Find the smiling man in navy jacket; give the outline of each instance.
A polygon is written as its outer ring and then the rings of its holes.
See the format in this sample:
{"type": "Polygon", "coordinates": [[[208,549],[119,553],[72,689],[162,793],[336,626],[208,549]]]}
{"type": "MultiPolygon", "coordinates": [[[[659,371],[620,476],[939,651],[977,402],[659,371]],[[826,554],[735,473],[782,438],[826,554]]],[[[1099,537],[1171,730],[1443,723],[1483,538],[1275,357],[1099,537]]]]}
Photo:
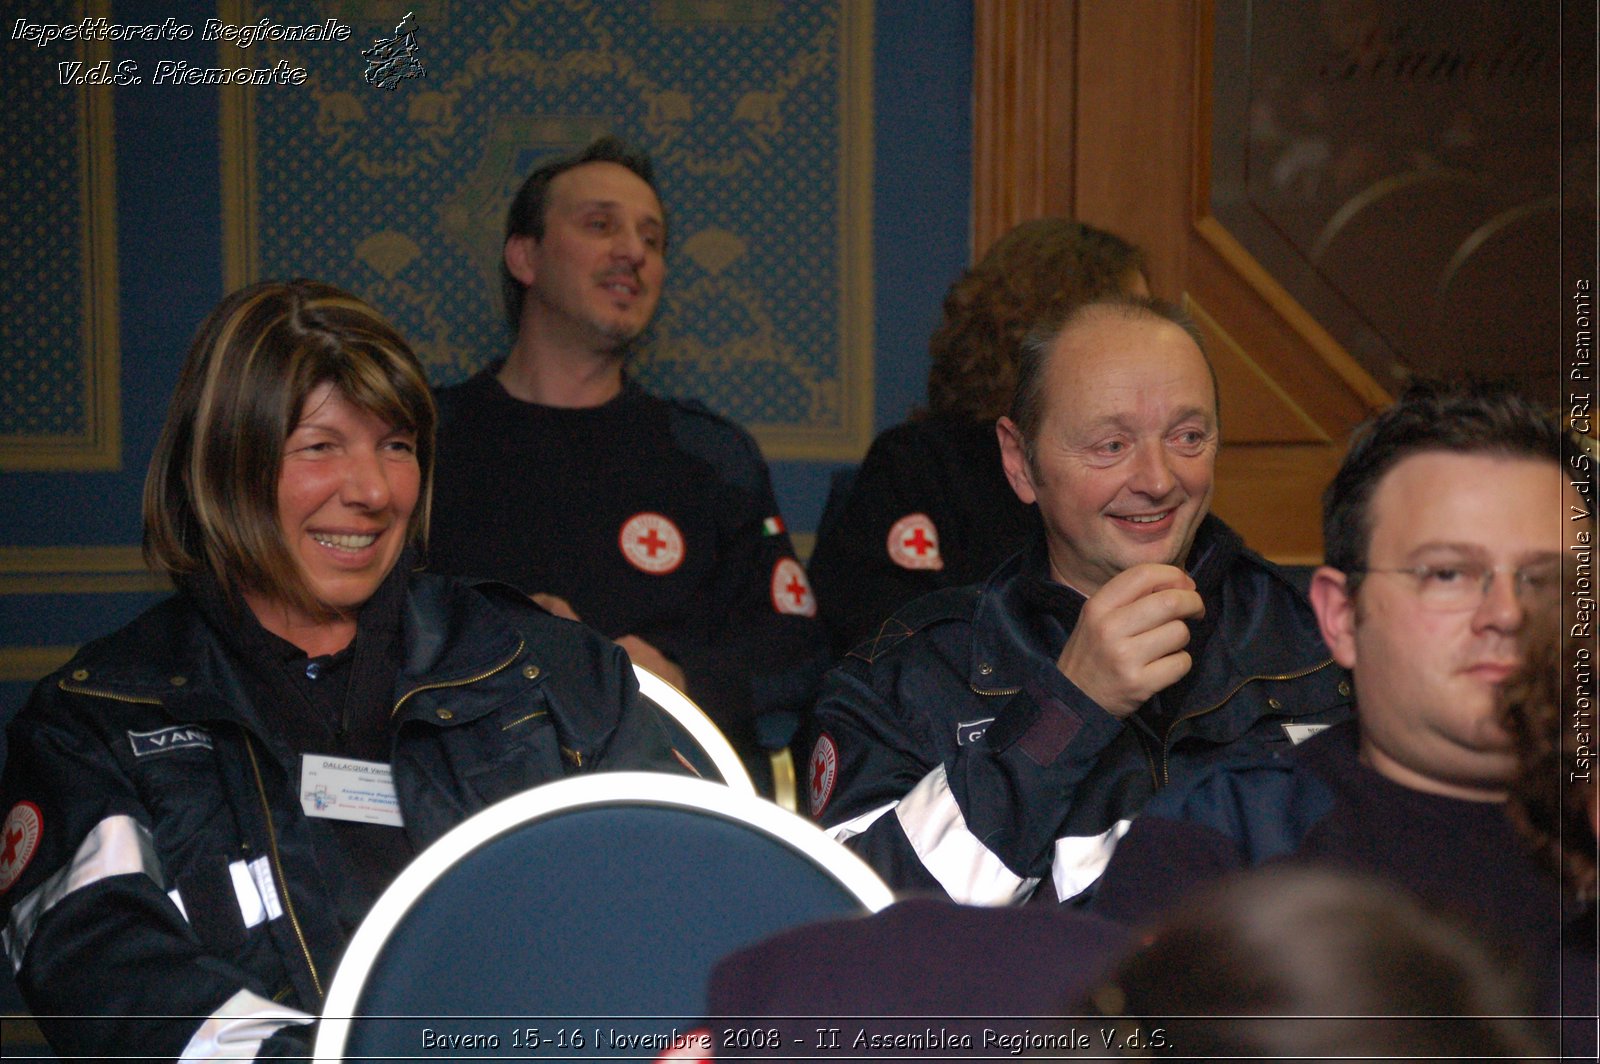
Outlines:
{"type": "Polygon", "coordinates": [[[1209,511],[1219,433],[1216,384],[1193,325],[1170,305],[1119,295],[1086,304],[1024,343],[1012,413],[997,424],[1006,475],[1019,498],[1039,508],[1044,533],[980,586],[936,592],[898,611],[827,678],[815,717],[820,732],[808,769],[812,812],[898,889],[939,892],[961,902],[1008,904],[1028,898],[1046,877],[1052,897],[1073,898],[1093,883],[1134,816],[1157,790],[1242,747],[1279,749],[1348,714],[1349,686],[1322,646],[1310,606],[1287,575],[1251,551],[1209,511]]]}

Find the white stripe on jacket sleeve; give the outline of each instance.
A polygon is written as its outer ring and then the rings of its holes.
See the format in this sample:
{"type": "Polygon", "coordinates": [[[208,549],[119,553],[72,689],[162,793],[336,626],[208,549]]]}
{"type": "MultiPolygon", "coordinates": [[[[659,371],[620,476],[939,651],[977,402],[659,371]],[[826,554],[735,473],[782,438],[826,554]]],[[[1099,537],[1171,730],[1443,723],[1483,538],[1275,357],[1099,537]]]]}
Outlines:
{"type": "Polygon", "coordinates": [[[902,800],[894,811],[907,837],[924,866],[954,900],[965,904],[1008,905],[1025,901],[1038,885],[1040,879],[1018,876],[969,829],[948,782],[945,766],[940,765],[923,778],[902,800]]]}
{"type": "Polygon", "coordinates": [[[296,1009],[274,1003],[247,990],[240,990],[203,1022],[180,1055],[178,1064],[202,1064],[209,1061],[248,1060],[253,1058],[266,1040],[286,1026],[310,1024],[316,1017],[296,1009]]]}

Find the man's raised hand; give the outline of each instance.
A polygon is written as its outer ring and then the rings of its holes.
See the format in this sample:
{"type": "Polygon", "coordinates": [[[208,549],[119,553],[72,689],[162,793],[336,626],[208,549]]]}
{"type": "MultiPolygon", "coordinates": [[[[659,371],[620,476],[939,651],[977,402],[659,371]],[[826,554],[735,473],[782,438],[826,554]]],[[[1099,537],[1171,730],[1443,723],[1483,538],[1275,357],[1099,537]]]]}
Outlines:
{"type": "Polygon", "coordinates": [[[1191,578],[1181,569],[1167,564],[1145,563],[1127,569],[1105,583],[1087,602],[1057,661],[1059,671],[1112,716],[1125,718],[1151,697],[1186,675],[1193,663],[1185,648],[1191,636],[1186,620],[1201,618],[1206,610],[1191,578]]]}

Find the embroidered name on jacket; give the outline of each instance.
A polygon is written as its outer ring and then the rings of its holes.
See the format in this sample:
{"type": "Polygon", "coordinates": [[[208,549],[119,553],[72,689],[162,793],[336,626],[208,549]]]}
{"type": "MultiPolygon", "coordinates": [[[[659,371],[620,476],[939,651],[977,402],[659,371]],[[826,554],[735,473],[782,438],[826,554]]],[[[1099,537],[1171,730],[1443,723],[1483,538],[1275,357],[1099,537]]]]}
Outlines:
{"type": "Polygon", "coordinates": [[[148,732],[127,732],[134,756],[140,758],[182,749],[198,748],[210,750],[214,747],[211,735],[204,729],[188,725],[179,725],[148,732]]]}

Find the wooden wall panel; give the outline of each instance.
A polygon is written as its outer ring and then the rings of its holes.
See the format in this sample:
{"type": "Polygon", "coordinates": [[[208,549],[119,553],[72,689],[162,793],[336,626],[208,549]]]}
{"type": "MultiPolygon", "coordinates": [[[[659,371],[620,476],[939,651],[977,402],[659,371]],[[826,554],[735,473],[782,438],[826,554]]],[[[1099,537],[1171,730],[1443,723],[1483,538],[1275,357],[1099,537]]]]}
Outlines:
{"type": "Polygon", "coordinates": [[[977,0],[975,7],[974,228],[976,249],[1021,219],[1058,212],[1119,233],[1145,248],[1153,290],[1189,308],[1207,333],[1222,387],[1224,450],[1219,461],[1215,510],[1259,549],[1278,560],[1303,563],[1320,559],[1320,493],[1341,458],[1349,429],[1390,397],[1209,214],[1211,12],[1208,0],[977,0]],[[1037,149],[1041,129],[1058,139],[1037,149]],[[1053,36],[1042,42],[1024,30],[1053,36]]]}
{"type": "Polygon", "coordinates": [[[980,258],[997,237],[1021,221],[1048,215],[1071,213],[1073,193],[1073,112],[1076,0],[978,0],[974,9],[974,167],[972,237],[973,259],[980,258]]]}
{"type": "Polygon", "coordinates": [[[1189,154],[1193,124],[1191,94],[1177,89],[1192,64],[1187,5],[1166,0],[1128,0],[1109,4],[1083,0],[1078,19],[1079,73],[1075,111],[1077,117],[1075,214],[1080,220],[1118,232],[1144,248],[1153,291],[1174,300],[1185,287],[1184,224],[1188,200],[1189,154]]]}

